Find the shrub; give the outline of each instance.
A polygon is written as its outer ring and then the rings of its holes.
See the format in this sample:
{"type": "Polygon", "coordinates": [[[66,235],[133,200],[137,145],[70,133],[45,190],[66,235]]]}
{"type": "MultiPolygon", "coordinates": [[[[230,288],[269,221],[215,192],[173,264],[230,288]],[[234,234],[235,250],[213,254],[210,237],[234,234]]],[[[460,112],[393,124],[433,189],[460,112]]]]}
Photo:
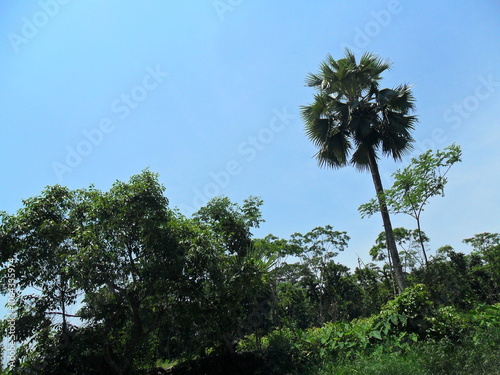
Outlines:
{"type": "Polygon", "coordinates": [[[409,287],[401,294],[384,305],[381,312],[376,319],[376,324],[380,321],[386,321],[388,318],[395,323],[395,319],[399,319],[399,323],[394,325],[398,327],[399,332],[415,333],[420,337],[425,337],[428,329],[433,325],[429,319],[437,313],[430,299],[430,294],[427,288],[424,284],[417,284],[409,287]],[[403,314],[406,318],[406,321],[402,318],[403,314]]]}

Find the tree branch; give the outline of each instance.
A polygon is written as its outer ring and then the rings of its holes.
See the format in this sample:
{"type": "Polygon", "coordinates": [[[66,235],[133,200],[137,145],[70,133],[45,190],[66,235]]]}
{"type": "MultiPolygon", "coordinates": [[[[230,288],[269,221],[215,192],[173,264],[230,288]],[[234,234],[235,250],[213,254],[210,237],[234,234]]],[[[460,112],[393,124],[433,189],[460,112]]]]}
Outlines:
{"type": "Polygon", "coordinates": [[[61,315],[65,317],[72,317],[79,318],[83,318],[82,316],[69,314],[68,313],[53,311],[47,311],[46,314],[57,315],[61,315]]]}

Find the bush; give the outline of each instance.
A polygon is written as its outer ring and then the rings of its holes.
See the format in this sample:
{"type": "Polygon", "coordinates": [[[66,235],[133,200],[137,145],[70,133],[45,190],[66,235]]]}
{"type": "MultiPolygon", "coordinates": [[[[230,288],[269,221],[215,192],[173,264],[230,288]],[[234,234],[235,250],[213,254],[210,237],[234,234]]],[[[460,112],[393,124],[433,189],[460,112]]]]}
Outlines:
{"type": "Polygon", "coordinates": [[[300,368],[302,362],[299,338],[296,332],[288,329],[284,329],[280,330],[276,330],[270,333],[267,338],[267,347],[264,352],[265,366],[262,372],[264,374],[281,374],[295,372],[300,368]]]}
{"type": "MultiPolygon", "coordinates": [[[[400,319],[401,324],[397,324],[399,332],[415,333],[421,338],[425,337],[428,329],[432,326],[430,319],[436,314],[436,310],[430,299],[430,294],[427,288],[424,284],[418,284],[409,287],[402,293],[384,305],[381,312],[375,320],[375,322],[385,321],[392,316],[405,316],[407,321],[400,319]]],[[[392,318],[393,322],[396,319],[392,318]]]]}
{"type": "Polygon", "coordinates": [[[303,334],[301,330],[294,330],[287,328],[282,328],[273,331],[261,339],[259,346],[253,334],[240,341],[236,347],[239,352],[251,351],[257,353],[264,358],[264,366],[261,370],[261,374],[282,374],[288,372],[296,372],[301,366],[304,361],[304,350],[301,344],[303,334]]]}

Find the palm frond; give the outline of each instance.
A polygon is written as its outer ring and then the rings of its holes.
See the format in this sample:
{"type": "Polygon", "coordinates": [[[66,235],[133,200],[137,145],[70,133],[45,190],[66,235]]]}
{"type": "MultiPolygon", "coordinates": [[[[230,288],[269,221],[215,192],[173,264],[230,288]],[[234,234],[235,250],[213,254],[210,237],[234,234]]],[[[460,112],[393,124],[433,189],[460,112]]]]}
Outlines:
{"type": "Polygon", "coordinates": [[[401,161],[404,156],[409,154],[413,149],[412,141],[413,143],[413,138],[403,137],[385,137],[381,142],[382,148],[382,152],[384,155],[391,156],[395,160],[401,161]]]}
{"type": "Polygon", "coordinates": [[[414,110],[415,108],[415,99],[411,91],[411,86],[407,85],[408,84],[404,84],[397,87],[393,90],[394,95],[388,98],[387,105],[392,109],[400,112],[406,114],[414,110]]]}
{"type": "Polygon", "coordinates": [[[330,119],[316,119],[314,123],[307,123],[305,130],[306,134],[311,141],[318,147],[322,147],[327,140],[330,132],[330,119]]]}
{"type": "Polygon", "coordinates": [[[374,132],[374,130],[372,126],[372,122],[370,118],[362,115],[357,114],[352,117],[350,127],[351,127],[353,134],[356,139],[362,140],[366,140],[370,138],[370,134],[374,132]]]}
{"type": "Polygon", "coordinates": [[[356,64],[356,59],[354,53],[348,48],[346,48],[345,51],[345,58],[348,62],[354,66],[358,64],[356,64]]]}
{"type": "Polygon", "coordinates": [[[360,70],[368,74],[372,78],[377,80],[381,78],[380,75],[383,72],[390,69],[392,64],[389,60],[384,60],[380,57],[374,54],[369,52],[365,52],[362,56],[359,64],[360,70]]]}
{"type": "Polygon", "coordinates": [[[405,115],[399,112],[387,110],[384,113],[384,119],[379,126],[379,131],[383,154],[392,156],[396,160],[401,160],[403,156],[409,153],[413,148],[412,144],[413,140],[411,133],[414,129],[414,126],[417,121],[417,116],[405,115]]]}
{"type": "Polygon", "coordinates": [[[369,160],[369,152],[372,152],[371,147],[362,143],[357,146],[357,150],[353,153],[349,163],[356,167],[359,171],[366,171],[370,169],[369,160]]]}
{"type": "Polygon", "coordinates": [[[337,60],[334,59],[331,55],[332,54],[328,54],[326,59],[333,69],[337,70],[339,69],[339,65],[337,60]]]}
{"type": "Polygon", "coordinates": [[[319,87],[321,84],[322,80],[323,79],[318,76],[314,74],[310,73],[309,73],[306,78],[305,82],[308,87],[319,87]]]}
{"type": "Polygon", "coordinates": [[[324,142],[315,156],[320,167],[341,168],[347,164],[347,160],[351,147],[347,133],[339,128],[332,128],[326,141],[324,142]]]}

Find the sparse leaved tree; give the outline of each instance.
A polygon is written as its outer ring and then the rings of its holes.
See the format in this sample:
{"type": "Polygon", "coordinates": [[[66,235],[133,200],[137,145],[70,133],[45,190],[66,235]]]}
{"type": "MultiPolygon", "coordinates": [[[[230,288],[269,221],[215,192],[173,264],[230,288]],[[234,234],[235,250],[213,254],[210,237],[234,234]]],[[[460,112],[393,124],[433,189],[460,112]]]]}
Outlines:
{"type": "Polygon", "coordinates": [[[389,212],[396,214],[402,213],[412,216],[416,221],[419,240],[424,258],[426,266],[428,265],[428,260],[425,248],[425,236],[421,229],[421,215],[426,205],[431,197],[438,195],[444,196],[444,188],[448,180],[446,176],[453,164],[461,161],[461,149],[459,145],[452,144],[441,151],[437,150],[434,154],[431,149],[422,154],[417,158],[413,158],[407,167],[393,174],[394,180],[394,184],[390,189],[386,189],[383,193],[379,193],[377,197],[358,207],[362,217],[371,216],[376,212],[380,211],[379,201],[382,200],[386,203],[389,212]]]}

